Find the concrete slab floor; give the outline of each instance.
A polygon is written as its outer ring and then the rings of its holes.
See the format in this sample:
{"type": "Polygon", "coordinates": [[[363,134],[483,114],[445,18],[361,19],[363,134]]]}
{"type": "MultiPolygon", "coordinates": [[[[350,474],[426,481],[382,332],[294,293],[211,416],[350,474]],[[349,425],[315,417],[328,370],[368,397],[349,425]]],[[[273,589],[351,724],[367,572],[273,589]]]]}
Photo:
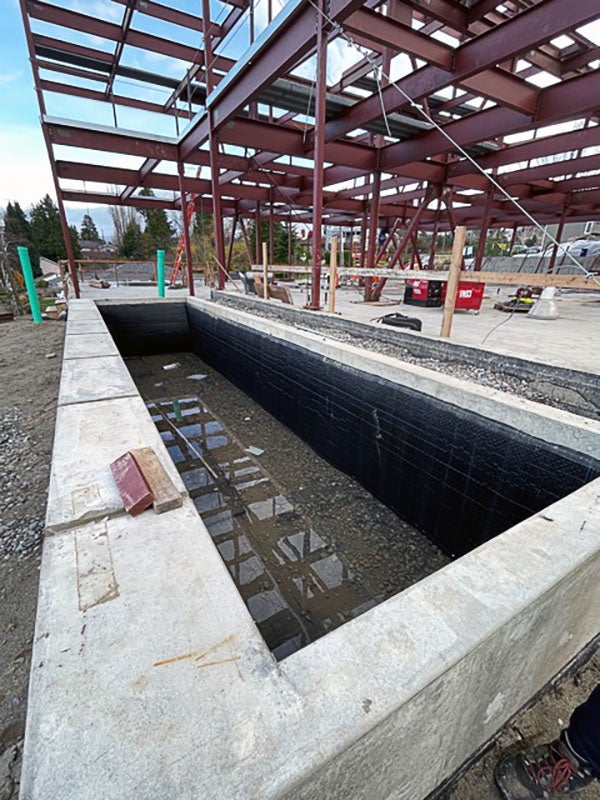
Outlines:
{"type": "MultiPolygon", "coordinates": [[[[535,320],[525,315],[511,315],[494,309],[493,305],[500,298],[507,298],[514,289],[510,287],[489,287],[486,291],[480,314],[468,311],[456,311],[454,318],[451,337],[453,341],[497,352],[535,360],[563,367],[600,373],[600,351],[592,345],[600,328],[600,292],[563,292],[557,299],[560,317],[555,321],[535,320]]],[[[399,301],[394,305],[361,304],[362,294],[358,288],[341,287],[336,294],[336,311],[344,318],[365,322],[388,313],[398,312],[419,318],[424,323],[421,335],[439,338],[443,309],[406,306],[401,302],[403,287],[398,283],[389,282],[384,298],[399,301]]],[[[95,289],[83,283],[81,297],[95,299],[135,299],[156,297],[156,287],[112,286],[109,290],[95,289]]],[[[295,306],[300,308],[306,304],[306,289],[291,289],[295,306]]],[[[196,297],[207,298],[210,292],[201,279],[195,283],[196,297]]],[[[166,291],[167,297],[187,297],[187,289],[166,291]]],[[[230,284],[227,290],[233,294],[241,294],[230,284]]]]}
{"type": "MultiPolygon", "coordinates": [[[[563,293],[557,300],[560,318],[552,321],[539,320],[520,314],[511,315],[493,308],[494,303],[509,296],[510,287],[487,287],[481,312],[457,311],[454,316],[451,339],[461,344],[480,347],[496,352],[535,360],[568,368],[600,373],[600,351],[593,344],[600,329],[600,293],[563,293]]],[[[423,308],[405,305],[401,302],[395,305],[362,304],[360,290],[353,288],[341,288],[336,294],[336,310],[342,317],[365,323],[389,313],[398,312],[422,320],[422,335],[439,339],[442,317],[442,308],[423,308]]],[[[391,286],[384,297],[400,301],[404,290],[397,284],[391,286]]],[[[300,307],[305,304],[306,293],[302,290],[292,290],[295,305],[300,307]]]]}

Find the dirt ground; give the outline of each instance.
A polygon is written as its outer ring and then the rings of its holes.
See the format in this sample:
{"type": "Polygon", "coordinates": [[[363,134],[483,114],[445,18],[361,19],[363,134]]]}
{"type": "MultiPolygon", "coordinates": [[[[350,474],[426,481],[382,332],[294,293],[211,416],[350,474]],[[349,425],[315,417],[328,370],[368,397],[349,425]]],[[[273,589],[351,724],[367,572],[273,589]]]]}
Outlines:
{"type": "MultiPolygon", "coordinates": [[[[434,800],[499,800],[500,796],[493,780],[494,767],[503,756],[517,752],[522,749],[555,739],[562,728],[567,725],[573,709],[587,698],[590,693],[600,682],[600,653],[597,649],[587,660],[574,671],[567,671],[566,677],[558,680],[529,707],[518,714],[513,723],[506,726],[500,733],[491,748],[474,763],[461,779],[447,790],[437,794],[434,800]]],[[[600,782],[581,791],[577,796],[580,800],[598,800],[600,796],[600,782]]]]}
{"type": "MultiPolygon", "coordinates": [[[[37,326],[24,320],[0,325],[0,489],[0,680],[0,800],[14,800],[17,796],[37,595],[42,532],[46,502],[64,333],[64,323],[50,322],[37,326]]],[[[586,698],[593,687],[600,682],[600,653],[596,652],[571,675],[555,684],[499,734],[496,742],[477,760],[460,780],[437,795],[437,800],[498,800],[499,796],[493,784],[493,768],[501,754],[555,737],[562,724],[567,722],[572,709],[586,698]]],[[[599,800],[600,784],[579,793],[580,800],[599,800]]]]}
{"type": "Polygon", "coordinates": [[[18,783],[25,722],[32,642],[34,630],[42,542],[65,325],[60,322],[48,322],[38,325],[22,320],[0,325],[0,687],[0,800],[18,796],[18,783]]]}

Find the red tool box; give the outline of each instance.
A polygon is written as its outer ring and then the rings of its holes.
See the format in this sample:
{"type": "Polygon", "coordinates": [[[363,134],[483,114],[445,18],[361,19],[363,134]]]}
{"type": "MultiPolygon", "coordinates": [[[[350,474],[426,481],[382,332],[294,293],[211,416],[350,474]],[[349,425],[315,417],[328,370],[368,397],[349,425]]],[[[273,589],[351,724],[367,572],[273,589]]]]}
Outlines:
{"type": "MultiPolygon", "coordinates": [[[[465,281],[460,281],[458,287],[455,305],[455,309],[470,310],[474,310],[479,311],[481,307],[485,287],[485,283],[480,283],[465,281]]],[[[443,282],[442,295],[441,300],[443,305],[445,301],[447,282],[443,282]]]]}

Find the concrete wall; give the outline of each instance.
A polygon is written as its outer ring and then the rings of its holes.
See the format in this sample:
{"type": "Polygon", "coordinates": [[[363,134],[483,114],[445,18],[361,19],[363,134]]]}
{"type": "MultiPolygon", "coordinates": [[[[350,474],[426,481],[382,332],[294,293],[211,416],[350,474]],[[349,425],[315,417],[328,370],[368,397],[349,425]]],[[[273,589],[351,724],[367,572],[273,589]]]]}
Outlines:
{"type": "MultiPolygon", "coordinates": [[[[597,633],[600,603],[600,480],[592,483],[279,663],[272,659],[199,517],[188,500],[182,508],[157,517],[150,510],[132,520],[107,504],[84,524],[66,493],[51,492],[48,518],[60,521],[60,530],[45,540],[33,657],[21,800],[96,800],[168,798],[343,800],[420,800],[455,770],[597,633]]],[[[83,485],[102,483],[112,453],[132,442],[157,446],[150,419],[133,395],[88,400],[74,383],[73,372],[62,410],[66,427],[72,415],[99,402],[105,423],[80,437],[83,485]],[[111,421],[111,410],[125,401],[132,404],[131,430],[122,433],[111,421]],[[92,471],[86,449],[95,455],[92,471]]],[[[540,436],[598,448],[598,425],[495,393],[484,400],[491,412],[494,399],[540,436]]],[[[91,370],[93,358],[115,357],[115,392],[128,392],[125,364],[115,355],[100,316],[86,301],[71,304],[66,352],[83,355],[91,370]]],[[[64,456],[62,439],[56,436],[53,481],[78,487],[68,474],[79,460],[64,456]]],[[[437,376],[421,369],[410,378],[434,392],[437,376]]],[[[375,367],[400,375],[398,362],[379,356],[375,367]]],[[[460,392],[460,382],[449,378],[437,392],[460,392]]],[[[280,328],[271,335],[296,335],[280,328]]]]}

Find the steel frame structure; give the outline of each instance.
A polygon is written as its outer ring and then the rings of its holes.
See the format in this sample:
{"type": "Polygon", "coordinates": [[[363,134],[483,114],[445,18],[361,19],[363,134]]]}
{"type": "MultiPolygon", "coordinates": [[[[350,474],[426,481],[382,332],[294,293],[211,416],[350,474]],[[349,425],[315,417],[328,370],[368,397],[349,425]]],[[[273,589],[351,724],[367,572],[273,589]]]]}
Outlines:
{"type": "MultiPolygon", "coordinates": [[[[69,0],[20,0],[41,117],[76,293],[78,289],[64,201],[180,210],[185,227],[187,194],[196,195],[196,208],[213,209],[218,280],[223,286],[230,256],[222,220],[228,216],[238,221],[250,252],[244,219],[305,223],[314,228],[312,309],[320,306],[319,287],[321,225],[328,224],[359,229],[365,266],[374,268],[382,257],[375,243],[380,227],[392,231],[388,239],[398,245],[390,263],[395,264],[419,230],[442,232],[459,225],[481,230],[530,224],[528,219],[399,92],[397,86],[517,199],[541,224],[600,219],[600,81],[598,75],[600,48],[578,30],[599,17],[597,0],[364,0],[290,0],[256,39],[254,9],[248,0],[224,0],[225,19],[212,19],[209,0],[197,4],[201,14],[184,13],[165,0],[103,0],[122,11],[120,24],[70,10],[69,0]],[[113,114],[112,126],[49,116],[47,99],[58,94],[108,104],[113,114]],[[370,55],[349,66],[332,86],[327,79],[328,55],[341,30],[370,55]],[[179,78],[136,68],[127,54],[141,51],[186,63],[179,78]],[[152,112],[160,122],[156,131],[122,129],[117,122],[121,108],[152,112]],[[227,36],[242,28],[249,34],[250,47],[235,60],[222,54],[227,36]],[[115,88],[124,80],[167,93],[160,103],[115,88]],[[394,83],[386,80],[394,57],[401,55],[411,65],[394,83]],[[107,152],[114,160],[135,155],[142,161],[136,169],[103,164],[107,152]],[[298,66],[317,63],[313,81],[298,77],[298,66]],[[117,186],[117,193],[87,189],[86,182],[117,186]],[[163,36],[147,33],[149,19],[169,31],[163,36]],[[155,189],[157,197],[138,197],[139,188],[155,189]],[[197,47],[182,43],[191,34],[197,37],[197,47]],[[207,177],[189,177],[200,165],[207,177]],[[173,136],[164,136],[165,121],[174,128],[173,136]],[[68,159],[57,157],[57,147],[70,154],[68,159]],[[566,122],[570,130],[548,128],[566,122]],[[78,161],[80,149],[93,153],[78,161]],[[82,36],[95,46],[80,44],[82,36]]],[[[480,245],[476,266],[480,266],[484,245],[480,245]]]]}

